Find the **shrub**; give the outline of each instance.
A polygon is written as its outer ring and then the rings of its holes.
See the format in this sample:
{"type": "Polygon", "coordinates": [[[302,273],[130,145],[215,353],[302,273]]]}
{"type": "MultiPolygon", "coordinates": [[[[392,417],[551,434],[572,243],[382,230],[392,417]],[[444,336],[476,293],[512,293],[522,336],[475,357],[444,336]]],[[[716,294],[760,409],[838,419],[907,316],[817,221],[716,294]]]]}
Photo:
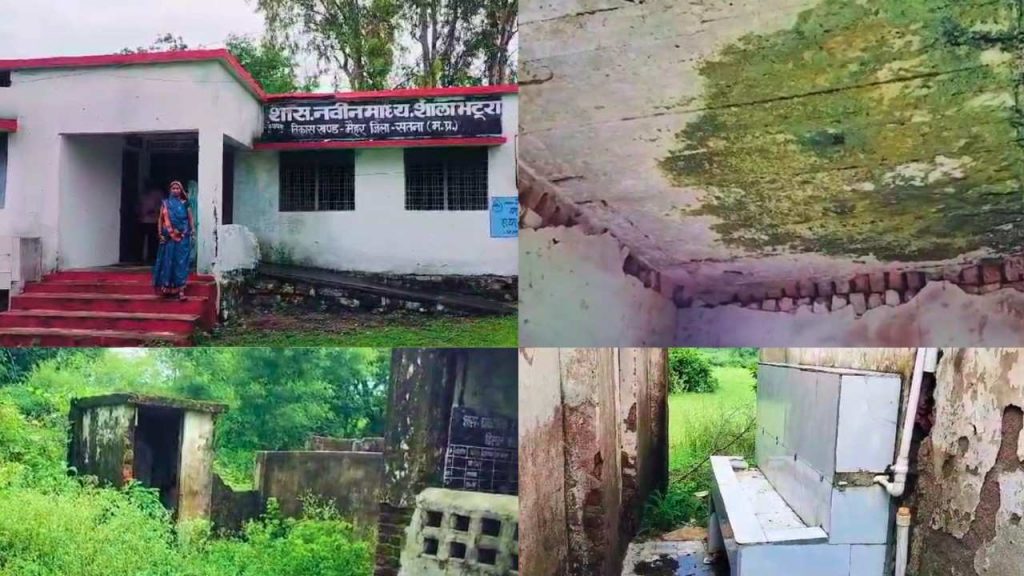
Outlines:
{"type": "Polygon", "coordinates": [[[670,387],[671,392],[687,392],[710,393],[718,389],[718,382],[712,371],[712,366],[706,354],[699,349],[674,349],[669,351],[670,387]]]}

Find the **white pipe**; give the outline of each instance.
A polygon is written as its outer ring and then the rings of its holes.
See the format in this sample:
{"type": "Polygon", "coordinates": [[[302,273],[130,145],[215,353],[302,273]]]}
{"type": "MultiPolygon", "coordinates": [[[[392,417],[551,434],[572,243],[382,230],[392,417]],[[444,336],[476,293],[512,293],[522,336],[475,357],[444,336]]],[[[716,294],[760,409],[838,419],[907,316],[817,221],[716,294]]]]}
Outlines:
{"type": "Polygon", "coordinates": [[[918,348],[916,353],[915,364],[911,383],[911,387],[905,412],[900,445],[896,461],[891,468],[892,480],[886,475],[875,476],[874,480],[885,488],[892,497],[897,498],[902,496],[905,490],[907,477],[909,470],[909,457],[915,420],[919,403],[924,372],[934,372],[937,362],[938,348],[918,348]]]}
{"type": "Polygon", "coordinates": [[[901,507],[897,512],[896,521],[896,538],[895,561],[895,576],[905,576],[908,562],[909,540],[909,529],[911,522],[911,514],[909,509],[905,507],[901,507]]]}

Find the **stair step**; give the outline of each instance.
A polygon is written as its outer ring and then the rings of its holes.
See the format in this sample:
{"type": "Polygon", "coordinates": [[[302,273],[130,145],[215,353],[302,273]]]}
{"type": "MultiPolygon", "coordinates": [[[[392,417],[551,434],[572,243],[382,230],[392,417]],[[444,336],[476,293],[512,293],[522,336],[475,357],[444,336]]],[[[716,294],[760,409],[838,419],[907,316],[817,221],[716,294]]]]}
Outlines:
{"type": "Polygon", "coordinates": [[[106,330],[157,333],[167,333],[191,335],[194,331],[200,318],[198,314],[163,314],[58,310],[13,310],[0,315],[0,328],[32,328],[90,330],[106,330]]]}
{"type": "Polygon", "coordinates": [[[1,328],[0,333],[0,346],[9,347],[65,347],[76,346],[99,347],[135,347],[147,345],[163,345],[186,346],[190,343],[190,337],[186,335],[160,332],[140,332],[109,330],[85,330],[42,328],[1,328]]]}
{"type": "MultiPolygon", "coordinates": [[[[127,282],[117,281],[113,282],[99,281],[65,280],[38,282],[26,283],[23,294],[71,294],[75,293],[90,294],[155,295],[154,288],[148,278],[142,282],[131,281],[127,282]]],[[[194,282],[186,285],[186,295],[199,297],[214,298],[217,294],[217,285],[213,282],[194,282]]]]}
{"type": "MultiPolygon", "coordinates": [[[[69,280],[111,282],[151,282],[152,272],[148,269],[133,269],[115,270],[103,269],[101,270],[69,270],[54,272],[43,276],[43,281],[65,281],[69,280]]],[[[191,273],[188,278],[189,282],[215,282],[214,275],[191,273]]]]}
{"type": "Polygon", "coordinates": [[[154,295],[92,294],[88,293],[74,294],[56,294],[37,293],[17,295],[11,298],[11,310],[56,310],[172,314],[188,314],[203,315],[209,299],[201,297],[189,297],[184,301],[167,299],[154,295]]]}

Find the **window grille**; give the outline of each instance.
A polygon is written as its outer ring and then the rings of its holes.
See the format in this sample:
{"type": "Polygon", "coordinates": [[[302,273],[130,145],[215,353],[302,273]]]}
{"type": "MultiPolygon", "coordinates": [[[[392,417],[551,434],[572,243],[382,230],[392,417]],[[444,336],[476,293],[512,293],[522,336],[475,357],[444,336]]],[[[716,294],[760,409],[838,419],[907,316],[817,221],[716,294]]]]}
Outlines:
{"type": "Polygon", "coordinates": [[[442,210],[455,211],[488,210],[488,148],[417,148],[405,150],[406,210],[431,211],[442,210]]]}
{"type": "Polygon", "coordinates": [[[282,153],[280,159],[280,196],[279,211],[286,212],[329,211],[350,211],[355,209],[354,154],[350,151],[331,151],[310,153],[282,153]]]}

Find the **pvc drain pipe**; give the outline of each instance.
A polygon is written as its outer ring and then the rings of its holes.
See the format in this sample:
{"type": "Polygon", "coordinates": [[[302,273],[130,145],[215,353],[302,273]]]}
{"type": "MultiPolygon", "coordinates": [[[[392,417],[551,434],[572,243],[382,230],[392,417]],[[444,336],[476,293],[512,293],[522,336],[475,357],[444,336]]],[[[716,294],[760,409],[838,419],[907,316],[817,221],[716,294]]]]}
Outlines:
{"type": "Polygon", "coordinates": [[[902,496],[905,490],[907,477],[909,470],[909,456],[915,421],[920,398],[923,376],[925,372],[934,372],[936,368],[938,352],[938,348],[917,348],[915,363],[908,400],[905,412],[899,452],[896,461],[891,468],[892,480],[886,475],[875,476],[874,480],[883,486],[894,499],[902,496]]]}
{"type": "Polygon", "coordinates": [[[897,511],[896,522],[896,539],[895,562],[895,576],[905,576],[908,562],[909,540],[909,528],[911,524],[911,514],[909,508],[902,507],[897,511]]]}

